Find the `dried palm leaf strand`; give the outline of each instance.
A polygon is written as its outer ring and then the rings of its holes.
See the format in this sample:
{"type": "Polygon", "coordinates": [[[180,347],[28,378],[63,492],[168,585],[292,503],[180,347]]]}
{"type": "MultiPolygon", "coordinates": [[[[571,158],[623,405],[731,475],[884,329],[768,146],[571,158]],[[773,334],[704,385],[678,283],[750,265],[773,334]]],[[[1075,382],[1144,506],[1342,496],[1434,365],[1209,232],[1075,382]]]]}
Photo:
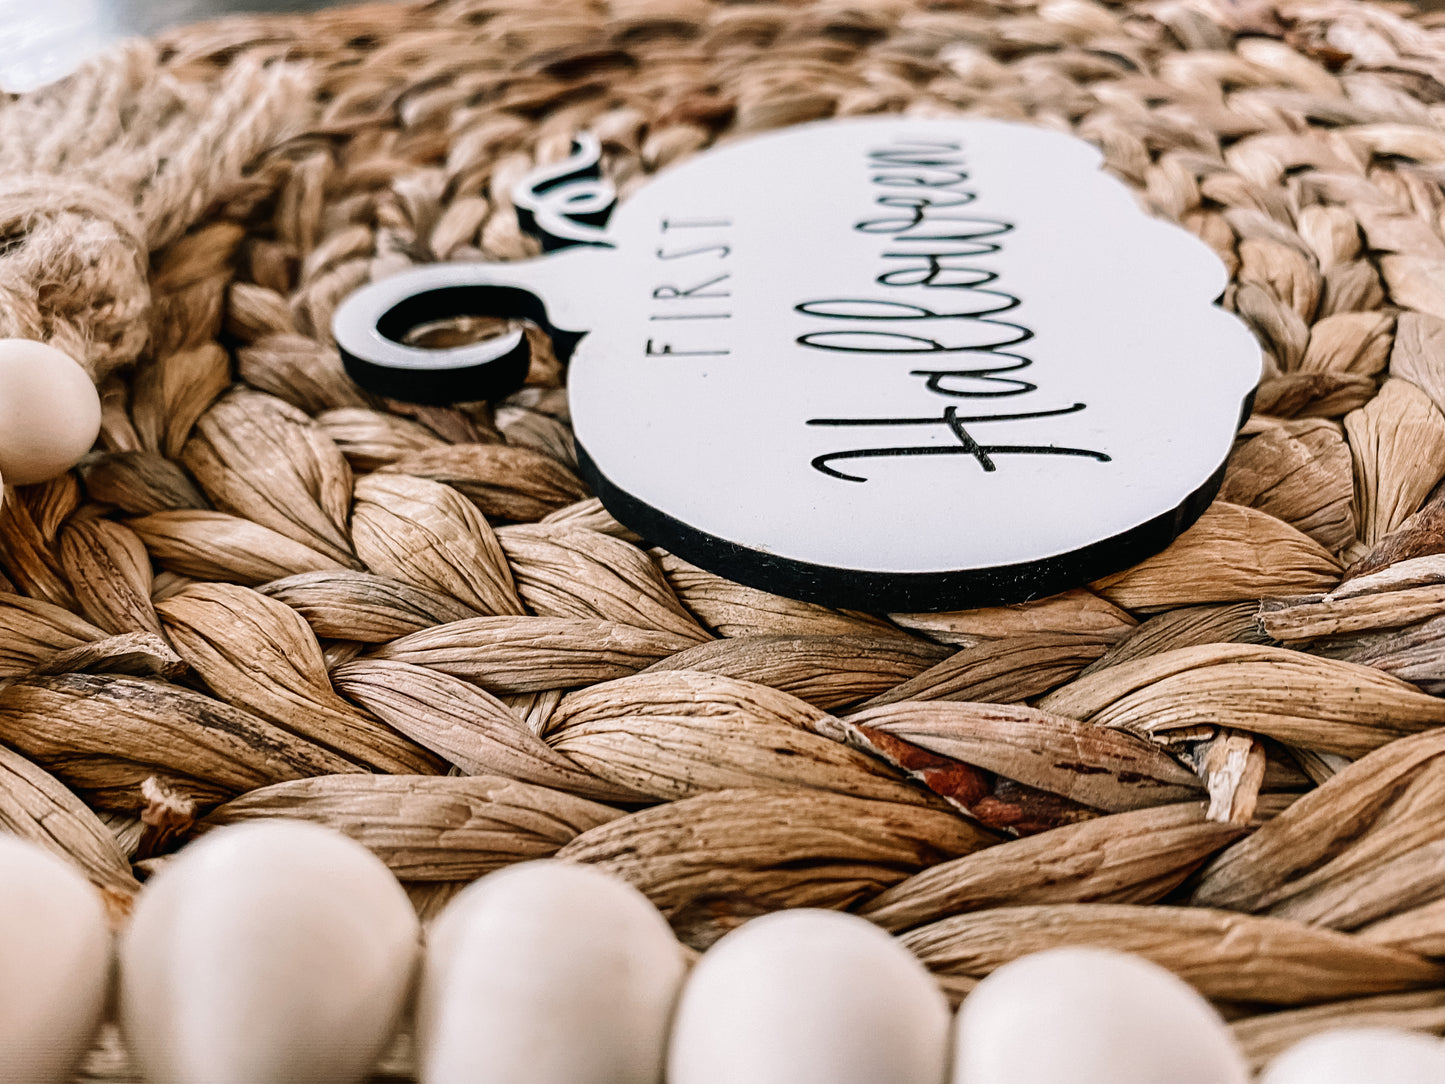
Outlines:
{"type": "Polygon", "coordinates": [[[1105,902],[1144,904],[1163,898],[1211,855],[1248,831],[1243,826],[1207,821],[1202,803],[1184,803],[1120,813],[1061,827],[1042,834],[1015,840],[928,868],[884,892],[860,908],[859,913],[894,933],[964,912],[1016,905],[1105,902]]]}
{"type": "Polygon", "coordinates": [[[659,551],[655,555],[667,581],[683,604],[703,625],[724,637],[775,634],[815,635],[906,635],[882,619],[858,613],[840,611],[772,594],[738,584],[697,568],[670,554],[659,551]]]}
{"type": "Polygon", "coordinates": [[[1382,811],[1445,752],[1445,731],[1436,730],[1400,739],[1348,765],[1254,834],[1225,851],[1205,869],[1192,900],[1202,906],[1255,910],[1270,906],[1290,883],[1322,865],[1345,848],[1381,815],[1382,811]]]}
{"type": "Polygon", "coordinates": [[[1400,312],[1389,363],[1389,375],[1407,380],[1425,392],[1439,409],[1445,410],[1445,375],[1438,363],[1441,350],[1445,348],[1445,320],[1437,315],[1408,310],[1400,312]]]}
{"type": "Polygon", "coordinates": [[[440,483],[402,474],[387,475],[373,474],[358,481],[355,487],[356,502],[351,523],[356,551],[369,571],[454,597],[469,608],[483,614],[521,614],[523,609],[496,536],[484,518],[458,492],[440,483]]]}
{"type": "Polygon", "coordinates": [[[1385,567],[1348,579],[1330,593],[1330,597],[1337,599],[1349,598],[1360,595],[1436,585],[1445,581],[1445,553],[1433,552],[1400,560],[1385,567]]]}
{"type": "Polygon", "coordinates": [[[499,698],[511,711],[519,717],[527,730],[537,736],[544,738],[550,732],[552,716],[564,693],[560,688],[524,694],[511,694],[499,698]]]}
{"type": "Polygon", "coordinates": [[[1435,958],[1445,957],[1445,898],[1438,898],[1420,906],[1399,910],[1357,930],[1358,935],[1373,942],[1435,958]]]}
{"type": "MultiPolygon", "coordinates": [[[[1302,416],[1334,418],[1363,406],[1376,391],[1376,379],[1362,374],[1296,371],[1278,375],[1270,375],[1261,381],[1254,404],[1256,410],[1283,417],[1302,416]]],[[[1337,269],[1325,279],[1327,291],[1338,284],[1339,292],[1378,289],[1378,283],[1368,265],[1356,264],[1337,269]]],[[[1332,308],[1349,306],[1350,300],[1326,293],[1325,304],[1332,308]]]]}
{"type": "Polygon", "coordinates": [[[1088,664],[1103,656],[1107,643],[1072,635],[1042,632],[1024,633],[998,640],[986,640],[960,650],[912,678],[898,684],[861,705],[862,710],[903,702],[948,701],[970,701],[1017,702],[1036,697],[1075,678],[1088,664]]]}
{"type": "Polygon", "coordinates": [[[1207,815],[1209,820],[1244,825],[1252,821],[1267,771],[1268,759],[1264,744],[1250,734],[1225,728],[1217,728],[1199,741],[1188,743],[1180,752],[1206,786],[1211,799],[1207,815]]]}
{"type": "Polygon", "coordinates": [[[1421,587],[1343,596],[1336,594],[1306,596],[1296,599],[1264,600],[1259,611],[1260,623],[1272,639],[1293,645],[1307,645],[1313,641],[1359,633],[1413,625],[1445,613],[1445,583],[1421,587]]]}
{"type": "MultiPolygon", "coordinates": [[[[251,387],[276,396],[309,414],[318,414],[329,409],[373,407],[374,403],[346,374],[336,347],[296,333],[288,312],[287,326],[258,338],[237,352],[239,376],[251,387]]],[[[237,285],[232,285],[233,302],[237,285]]]]}
{"type": "Polygon", "coordinates": [[[1269,898],[1267,914],[1349,931],[1399,910],[1415,907],[1445,896],[1445,841],[1440,840],[1438,811],[1445,798],[1445,762],[1427,763],[1381,811],[1372,824],[1323,863],[1277,889],[1269,898]]]}
{"type": "Polygon", "coordinates": [[[44,482],[19,488],[15,492],[43,544],[53,548],[63,525],[82,506],[83,496],[78,480],[72,473],[66,473],[44,482]]]}
{"type": "Polygon", "coordinates": [[[1337,554],[1353,545],[1356,539],[1353,511],[1353,481],[1351,456],[1337,426],[1322,419],[1313,419],[1266,430],[1244,442],[1232,453],[1218,499],[1238,505],[1245,505],[1279,518],[1314,539],[1326,549],[1337,554]]]}
{"type": "Polygon", "coordinates": [[[1413,627],[1382,635],[1364,638],[1345,655],[1348,661],[1376,668],[1409,682],[1426,692],[1438,696],[1445,687],[1445,615],[1440,615],[1413,627]]]}
{"type": "Polygon", "coordinates": [[[295,611],[248,588],[227,584],[197,584],[178,592],[156,606],[169,636],[182,656],[222,699],[249,710],[278,726],[372,770],[411,774],[443,771],[440,759],[342,700],[333,691],[320,648],[306,623],[295,611]]]}
{"type": "Polygon", "coordinates": [[[1354,459],[1356,516],[1362,542],[1372,547],[1414,514],[1445,471],[1445,417],[1425,393],[1407,380],[1391,378],[1368,404],[1346,416],[1345,425],[1354,459]]]}
{"type": "Polygon", "coordinates": [[[1396,528],[1378,541],[1372,549],[1347,569],[1344,583],[1336,591],[1355,589],[1367,590],[1378,589],[1358,587],[1359,581],[1377,577],[1393,567],[1431,558],[1445,552],[1445,490],[1438,485],[1420,508],[1396,528]]]}
{"type": "Polygon", "coordinates": [[[595,685],[565,695],[550,721],[547,744],[589,773],[652,798],[669,801],[717,790],[773,787],[806,788],[909,805],[927,805],[930,796],[875,759],[817,732],[830,727],[822,713],[785,693],[769,687],[710,674],[680,671],[647,673],[595,685]]]}
{"type": "MultiPolygon", "coordinates": [[[[229,354],[215,342],[204,342],[191,348],[155,354],[138,365],[132,383],[131,419],[142,448],[173,459],[179,456],[196,422],[231,383],[231,366],[229,354]]],[[[224,228],[236,229],[233,224],[216,224],[224,228]]]]}
{"type": "Polygon", "coordinates": [[[501,406],[496,413],[496,425],[509,445],[535,450],[555,460],[575,474],[578,469],[574,440],[570,428],[558,418],[536,411],[514,406],[501,406]]]}
{"type": "Polygon", "coordinates": [[[1395,328],[1395,316],[1388,312],[1356,312],[1335,313],[1323,316],[1311,326],[1309,343],[1299,369],[1305,372],[1337,372],[1374,376],[1384,369],[1392,351],[1395,328]]]}
{"type": "Polygon", "coordinates": [[[170,571],[202,580],[232,581],[252,586],[303,572],[340,569],[346,566],[332,558],[250,520],[214,511],[185,509],[159,512],[128,521],[128,526],[142,539],[153,561],[170,571]]]}
{"type": "MultiPolygon", "coordinates": [[[[1292,310],[1301,321],[1308,321],[1314,316],[1323,284],[1315,263],[1293,238],[1283,242],[1272,230],[1254,228],[1263,225],[1255,216],[1237,212],[1226,215],[1241,237],[1237,249],[1240,264],[1235,279],[1241,284],[1256,285],[1272,298],[1292,310]]],[[[1294,362],[1306,369],[1307,347],[1302,358],[1280,359],[1294,362]]],[[[1236,160],[1241,150],[1235,149],[1236,160]]]]}
{"type": "Polygon", "coordinates": [[[551,513],[538,522],[543,525],[569,527],[595,531],[636,544],[642,541],[640,537],[613,518],[596,497],[589,497],[570,504],[551,513]]]}
{"type": "Polygon", "coordinates": [[[939,642],[968,648],[981,640],[1002,639],[1020,634],[1037,632],[1075,635],[1087,639],[1114,643],[1129,633],[1137,623],[1131,616],[1111,603],[1086,590],[1075,589],[1034,602],[964,611],[888,615],[895,624],[939,642]]]}
{"type": "Polygon", "coordinates": [[[129,911],[130,902],[140,890],[129,863],[110,830],[97,817],[95,813],[51,775],[13,751],[0,744],[0,829],[38,844],[79,866],[103,894],[113,919],[123,918],[129,911]]]}
{"type": "Polygon", "coordinates": [[[30,676],[40,676],[75,672],[116,673],[164,678],[170,680],[178,679],[188,670],[187,665],[162,637],[148,633],[127,633],[91,642],[54,654],[34,668],[30,676]]]}
{"type": "Polygon", "coordinates": [[[1234,1021],[1230,1028],[1252,1066],[1258,1069],[1303,1039],[1318,1033],[1344,1027],[1355,1028],[1383,1027],[1445,1034],[1445,990],[1428,990],[1416,992],[1377,995],[1258,1015],[1234,1021]]]}
{"type": "Polygon", "coordinates": [[[85,793],[93,808],[138,812],[146,804],[139,786],[154,775],[199,803],[209,805],[268,783],[314,775],[359,770],[335,754],[299,739],[246,712],[173,685],[127,677],[71,674],[17,681],[0,692],[0,739],[49,771],[69,787],[85,793]]]}
{"type": "Polygon", "coordinates": [[[208,503],[195,484],[179,465],[154,453],[132,450],[119,452],[94,453],[78,466],[88,493],[93,500],[115,505],[127,514],[142,515],[164,511],[208,508],[208,503]]]}
{"type": "Polygon", "coordinates": [[[1094,590],[1118,606],[1132,610],[1152,610],[1209,602],[1228,602],[1299,594],[1331,588],[1338,582],[1341,568],[1334,556],[1308,536],[1269,514],[1217,500],[1203,516],[1167,549],[1121,573],[1104,578],[1093,585],[1094,590]]]}
{"type": "Polygon", "coordinates": [[[1008,907],[953,916],[903,934],[903,943],[934,971],[978,978],[1023,955],[1066,945],[1090,945],[1134,953],[1172,970],[1208,998],[1273,1005],[1304,1005],[1344,998],[1435,987],[1445,978],[1445,967],[1415,954],[1384,948],[1348,935],[1285,921],[1194,907],[1100,903],[1008,907]]]}
{"type": "Polygon", "coordinates": [[[457,444],[407,453],[382,469],[386,472],[396,471],[448,484],[469,499],[485,515],[513,521],[531,522],[589,495],[585,486],[568,468],[551,457],[527,447],[507,444],[457,444]]]}
{"type": "Polygon", "coordinates": [[[950,648],[924,641],[875,636],[803,636],[767,635],[734,637],[704,643],[653,664],[647,672],[686,670],[712,673],[775,687],[827,712],[876,696],[921,673],[950,653],[950,648]]]}
{"type": "Polygon", "coordinates": [[[27,674],[44,661],[54,655],[104,638],[106,632],[68,610],[48,602],[9,592],[0,592],[0,679],[27,674]]]}
{"type": "MultiPolygon", "coordinates": [[[[48,537],[21,495],[12,487],[6,485],[0,493],[0,568],[24,593],[69,610],[78,608],[48,537]]],[[[25,496],[29,496],[43,487],[25,487],[25,496]]]]}
{"type": "MultiPolygon", "coordinates": [[[[404,888],[425,932],[452,900],[469,886],[464,881],[422,881],[402,883],[404,888]]],[[[395,1064],[389,1071],[384,1060],[373,1069],[373,1077],[379,1076],[385,1080],[389,1080],[388,1071],[404,1080],[414,1079],[414,1064],[409,1051],[405,1051],[406,1056],[397,1063],[395,1059],[387,1058],[395,1064]]],[[[404,1036],[398,1035],[398,1040],[402,1040],[404,1036]]]]}
{"type": "Polygon", "coordinates": [[[1383,255],[1379,260],[1381,276],[1388,288],[1391,299],[1403,309],[1413,310],[1433,316],[1445,316],[1445,293],[1441,284],[1442,261],[1433,253],[1417,252],[1383,255]]]}
{"type": "MultiPolygon", "coordinates": [[[[151,271],[150,359],[168,361],[177,356],[215,346],[222,329],[228,282],[247,233],[245,226],[235,221],[215,220],[198,223],[159,252],[151,271]]],[[[166,454],[175,455],[195,418],[230,382],[230,358],[222,348],[219,357],[182,366],[163,383],[154,404],[168,414],[166,454]]],[[[288,102],[278,108],[294,126],[305,111],[288,102]]],[[[297,89],[315,87],[302,77],[292,84],[297,89]]]]}
{"type": "Polygon", "coordinates": [[[480,617],[421,630],[382,646],[373,656],[429,667],[473,682],[496,694],[537,692],[590,684],[624,676],[646,668],[660,659],[696,645],[694,641],[671,633],[641,629],[606,621],[558,618],[480,617]]]}
{"type": "Polygon", "coordinates": [[[478,616],[476,612],[450,596],[370,573],[341,570],[298,574],[258,586],[257,592],[284,603],[301,614],[318,638],[345,639],[368,643],[384,643],[418,630],[478,616]]]}
{"type": "Polygon", "coordinates": [[[467,775],[496,775],[598,801],[636,803],[647,801],[649,795],[594,775],[537,737],[509,707],[475,685],[433,670],[394,661],[363,659],[337,666],[330,674],[337,690],[403,734],[441,756],[467,775]]]}
{"type": "Polygon", "coordinates": [[[140,827],[132,860],[139,869],[149,869],[149,864],[176,848],[192,833],[199,810],[198,805],[194,799],[153,776],[141,782],[141,793],[146,803],[139,816],[140,827]]]}
{"type": "Polygon", "coordinates": [[[1130,734],[1019,705],[908,702],[867,711],[847,718],[848,733],[867,748],[880,733],[937,754],[1063,797],[1096,810],[1119,812],[1190,800],[1200,796],[1200,779],[1154,744],[1130,734]]]}
{"type": "Polygon", "coordinates": [[[712,639],[686,611],[647,554],[629,543],[595,531],[555,526],[526,525],[502,528],[496,533],[523,601],[538,616],[597,618],[668,632],[700,642],[712,639]]]}
{"type": "Polygon", "coordinates": [[[708,911],[722,919],[733,911],[748,916],[788,906],[847,907],[867,899],[918,870],[992,844],[996,837],[954,815],[917,806],[875,801],[803,789],[721,790],[643,810],[584,833],[558,852],[558,858],[597,864],[635,885],[673,920],[708,911]],[[779,862],[779,855],[807,856],[803,863],[779,862]]]}
{"type": "MultiPolygon", "coordinates": [[[[1441,903],[1445,893],[1445,843],[1436,838],[1413,849],[1378,857],[1367,867],[1363,856],[1349,855],[1357,869],[1342,871],[1327,867],[1329,880],[1312,891],[1297,887],[1297,894],[1272,907],[1268,913],[1342,930],[1356,931],[1372,920],[1386,921],[1392,916],[1414,913],[1416,926],[1408,949],[1427,955],[1438,956],[1439,951],[1427,951],[1418,944],[1426,919],[1439,923],[1439,909],[1427,913],[1425,909],[1441,903]]],[[[1395,939],[1399,933],[1371,934],[1369,940],[1397,947],[1408,947],[1395,939]]],[[[1442,930],[1438,924],[1425,934],[1438,945],[1442,930]]],[[[1324,879],[1327,871],[1321,870],[1317,879],[1324,879]]]]}
{"type": "Polygon", "coordinates": [[[394,462],[410,452],[442,446],[446,443],[424,426],[399,416],[361,407],[351,407],[325,411],[316,417],[316,422],[322,432],[335,443],[355,471],[370,471],[394,462]]]}
{"type": "Polygon", "coordinates": [[[521,861],[552,856],[573,838],[621,816],[619,811],[594,802],[498,776],[447,777],[346,775],[320,777],[256,789],[214,810],[200,825],[207,828],[272,817],[308,820],[347,834],[376,853],[400,879],[412,882],[471,881],[495,869],[521,861]]]}
{"type": "Polygon", "coordinates": [[[153,583],[152,569],[144,544],[134,532],[114,521],[96,517],[76,518],[63,527],[59,540],[59,558],[78,603],[87,617],[111,633],[140,632],[161,633],[160,623],[150,599],[153,583]]]}
{"type": "Polygon", "coordinates": [[[1064,797],[919,747],[877,728],[856,729],[849,740],[918,781],[975,822],[1009,836],[1035,834],[1098,817],[1099,811],[1064,797]]]}
{"type": "Polygon", "coordinates": [[[337,446],[302,412],[272,396],[249,390],[237,390],[220,399],[200,419],[181,457],[216,508],[261,524],[349,567],[357,564],[346,529],[352,488],[351,471],[337,446]]]}
{"type": "Polygon", "coordinates": [[[1201,725],[1225,725],[1313,750],[1359,756],[1396,738],[1445,723],[1445,704],[1369,667],[1263,645],[1231,644],[1180,649],[1103,670],[1067,685],[1039,701],[1044,710],[1145,735],[1162,735],[1171,730],[1201,725]]]}
{"type": "Polygon", "coordinates": [[[1217,643],[1241,642],[1245,643],[1264,642],[1266,638],[1260,631],[1257,616],[1261,605],[1251,602],[1183,607],[1153,615],[1115,644],[1101,657],[1081,672],[1081,678],[1111,666],[1177,649],[1217,643]]]}

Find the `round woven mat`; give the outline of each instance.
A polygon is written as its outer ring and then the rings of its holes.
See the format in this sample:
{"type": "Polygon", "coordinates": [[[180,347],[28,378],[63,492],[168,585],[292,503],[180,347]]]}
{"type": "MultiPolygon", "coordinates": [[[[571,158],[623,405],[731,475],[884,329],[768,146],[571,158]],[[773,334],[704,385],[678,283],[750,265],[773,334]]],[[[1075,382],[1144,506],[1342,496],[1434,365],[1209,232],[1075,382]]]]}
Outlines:
{"type": "MultiPolygon", "coordinates": [[[[179,192],[169,226],[150,213],[149,344],[130,368],[90,359],[106,383],[102,449],[70,477],[8,493],[0,517],[0,824],[74,856],[123,916],[145,873],[194,832],[255,817],[304,817],[345,831],[381,854],[429,916],[466,882],[509,862],[551,855],[599,864],[639,886],[697,949],[754,915],[793,905],[854,909],[898,933],[956,998],[1002,961],[1059,943],[1094,942],[1142,953],[1177,971],[1225,1010],[1255,1060],[1322,1026],[1367,1021],[1445,1030],[1445,555],[1445,196],[1445,32],[1361,2],[727,3],[686,0],[458,0],[204,24],[125,53],[132,87],[161,80],[201,101],[233,72],[291,64],[272,119],[223,128],[222,142],[259,145],[240,179],[179,192]],[[562,371],[537,337],[529,386],[498,407],[422,408],[375,399],[346,380],[328,334],[331,312],[355,286],[415,263],[531,255],[506,194],[537,161],[560,159],[583,127],[598,133],[620,190],[723,137],[834,115],[903,111],[1030,120],[1090,139],[1154,212],[1204,237],[1233,273],[1225,301],[1259,333],[1266,375],[1217,504],[1173,548],[1110,580],[1031,605],[931,616],[846,614],[770,596],[697,570],[627,533],[592,501],[575,473],[562,371]]],[[[115,105],[80,78],[36,100],[98,114],[115,105]]],[[[128,1072],[113,1047],[90,1066],[104,1080],[128,1072]]],[[[433,328],[437,343],[486,329],[433,328]]],[[[32,283],[42,312],[57,282],[32,283]]]]}

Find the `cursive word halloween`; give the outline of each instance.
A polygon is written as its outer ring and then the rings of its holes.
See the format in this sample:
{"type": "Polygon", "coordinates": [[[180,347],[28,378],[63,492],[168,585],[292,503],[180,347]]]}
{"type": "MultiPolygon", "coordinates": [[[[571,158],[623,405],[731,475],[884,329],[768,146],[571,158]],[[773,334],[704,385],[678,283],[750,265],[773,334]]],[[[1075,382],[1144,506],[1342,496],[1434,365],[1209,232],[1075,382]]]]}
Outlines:
{"type": "MultiPolygon", "coordinates": [[[[909,369],[909,375],[921,379],[927,391],[949,400],[999,400],[1036,393],[1037,386],[1020,376],[1034,361],[1016,350],[1034,337],[1029,327],[1006,317],[1023,302],[999,286],[999,273],[978,265],[978,259],[1001,253],[1012,223],[968,213],[979,194],[972,189],[961,142],[910,140],[869,152],[867,162],[881,215],[855,223],[854,231],[888,238],[884,270],[874,278],[875,285],[900,293],[879,298],[811,300],[794,306],[797,312],[829,324],[796,337],[799,344],[810,349],[927,362],[931,367],[909,369]]],[[[996,471],[999,455],[1079,456],[1107,463],[1111,457],[1099,451],[1053,445],[993,443],[974,438],[969,427],[1074,414],[1087,408],[1083,402],[1050,409],[979,413],[949,402],[935,415],[919,417],[814,418],[806,424],[827,427],[943,432],[945,442],[855,448],[816,456],[811,466],[830,477],[861,483],[868,478],[837,468],[834,463],[865,459],[960,455],[972,457],[986,473],[996,471]]]]}

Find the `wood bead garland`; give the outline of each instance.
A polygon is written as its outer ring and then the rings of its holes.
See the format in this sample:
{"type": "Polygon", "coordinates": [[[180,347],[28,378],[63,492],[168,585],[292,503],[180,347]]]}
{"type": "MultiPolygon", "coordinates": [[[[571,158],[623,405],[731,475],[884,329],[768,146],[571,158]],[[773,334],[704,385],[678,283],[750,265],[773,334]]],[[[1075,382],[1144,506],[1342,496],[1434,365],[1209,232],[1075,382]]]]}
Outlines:
{"type": "MultiPolygon", "coordinates": [[[[1131,1084],[1419,1084],[1445,1079],[1445,1042],[1427,1034],[1385,1027],[1322,1030],[1286,1049],[1254,1078],[1238,1042],[1211,1006],[1173,973],[1136,955],[1083,947],[1032,953],[998,969],[963,1000],[950,1044],[946,1001],[934,980],[899,940],[854,914],[803,908],[764,915],[726,936],[687,971],[686,955],[656,908],[626,881],[597,867],[551,859],[525,862],[483,877],[447,905],[426,933],[409,1042],[377,1062],[400,1020],[411,981],[418,927],[401,887],[381,863],[344,834],[303,822],[275,820],[219,829],[168,862],[141,895],[120,951],[119,1019],[144,1080],[259,1084],[293,1080],[360,1081],[373,1071],[392,1080],[402,1048],[414,1051],[418,1081],[644,1084],[664,1079],[673,1084],[757,1084],[768,1081],[891,1084],[1131,1084]]],[[[25,840],[0,838],[0,1078],[63,1084],[97,1030],[111,972],[111,941],[96,892],[67,864],[25,840]]]]}

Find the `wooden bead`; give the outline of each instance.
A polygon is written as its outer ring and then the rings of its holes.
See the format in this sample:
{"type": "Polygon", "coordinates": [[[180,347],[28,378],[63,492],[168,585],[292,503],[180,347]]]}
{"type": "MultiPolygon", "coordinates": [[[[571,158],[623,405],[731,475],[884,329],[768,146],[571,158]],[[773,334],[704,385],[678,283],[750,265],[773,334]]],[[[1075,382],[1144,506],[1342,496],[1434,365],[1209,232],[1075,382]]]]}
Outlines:
{"type": "Polygon", "coordinates": [[[1248,1084],[1251,1078],[1244,1056],[1217,1010],[1181,979],[1152,961],[1110,950],[1079,946],[1044,951],[1017,959],[991,973],[965,999],[956,1020],[953,1084],[1174,1084],[1248,1084]]]}
{"type": "Polygon", "coordinates": [[[1445,1078],[1445,1043],[1430,1034],[1383,1027],[1344,1027],[1314,1034],[1297,1043],[1272,1061],[1259,1079],[1259,1084],[1365,1084],[1370,1081],[1387,1081],[1391,1084],[1436,1084],[1445,1078]]]}
{"type": "Polygon", "coordinates": [[[26,339],[0,339],[0,475],[6,484],[21,485],[49,480],[72,468],[93,446],[100,428],[101,406],[98,393],[87,371],[67,354],[49,345],[26,339]]]}
{"type": "Polygon", "coordinates": [[[111,968],[111,939],[99,895],[75,868],[52,853],[18,837],[0,834],[0,1080],[50,1084],[69,1082],[101,1022],[111,968]]]}
{"type": "Polygon", "coordinates": [[[185,847],[146,885],[120,943],[119,1021],[138,1068],[151,1084],[279,1084],[304,1081],[353,1084],[365,1079],[399,1022],[411,982],[421,930],[404,890],[374,855],[344,835],[306,822],[277,819],[224,827],[185,847]]]}
{"type": "Polygon", "coordinates": [[[680,998],[670,1043],[667,1079],[671,1084],[936,1084],[946,1075],[950,1013],[943,993],[922,964],[895,939],[865,920],[845,913],[805,908],[772,913],[745,923],[707,951],[692,972],[680,998]]]}
{"type": "Polygon", "coordinates": [[[418,1079],[427,1084],[659,1084],[662,1073],[669,1017],[686,969],[684,955],[664,918],[636,888],[594,867],[552,859],[518,864],[480,879],[453,900],[429,931],[426,964],[417,1004],[418,1079]]]}

